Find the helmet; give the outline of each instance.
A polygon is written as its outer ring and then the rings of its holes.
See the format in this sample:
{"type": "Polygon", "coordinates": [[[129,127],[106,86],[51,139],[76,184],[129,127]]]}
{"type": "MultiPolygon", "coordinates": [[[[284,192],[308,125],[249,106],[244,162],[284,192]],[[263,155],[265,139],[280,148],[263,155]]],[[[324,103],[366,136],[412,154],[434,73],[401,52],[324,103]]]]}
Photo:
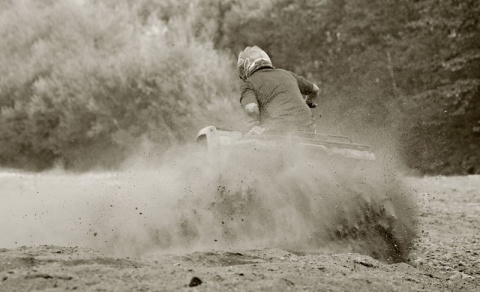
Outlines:
{"type": "Polygon", "coordinates": [[[273,68],[272,63],[268,54],[257,46],[247,47],[239,54],[237,65],[239,72],[239,77],[243,80],[247,79],[250,76],[257,70],[261,68],[273,68]]]}

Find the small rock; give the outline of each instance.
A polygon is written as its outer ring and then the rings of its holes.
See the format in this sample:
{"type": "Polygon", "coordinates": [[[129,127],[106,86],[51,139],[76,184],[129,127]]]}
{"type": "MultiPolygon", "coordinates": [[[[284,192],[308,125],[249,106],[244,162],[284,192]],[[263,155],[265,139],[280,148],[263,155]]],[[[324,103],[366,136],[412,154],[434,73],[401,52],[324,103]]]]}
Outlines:
{"type": "Polygon", "coordinates": [[[374,267],[374,268],[378,267],[378,265],[373,259],[367,258],[363,258],[359,257],[355,259],[354,260],[354,264],[358,264],[362,265],[366,267],[374,267]]]}
{"type": "Polygon", "coordinates": [[[419,265],[424,265],[425,261],[421,258],[420,257],[416,259],[413,261],[414,264],[419,265]]]}
{"type": "Polygon", "coordinates": [[[189,285],[189,287],[194,287],[198,286],[202,284],[202,280],[197,277],[193,277],[190,282],[189,285]]]}
{"type": "Polygon", "coordinates": [[[287,279],[283,278],[279,279],[284,282],[289,286],[295,286],[294,282],[291,281],[287,279]]]}
{"type": "Polygon", "coordinates": [[[451,277],[450,275],[449,280],[455,281],[456,280],[461,279],[462,275],[460,272],[455,272],[451,277]]]}
{"type": "Polygon", "coordinates": [[[449,266],[445,266],[444,265],[443,270],[448,271],[454,270],[453,269],[453,268],[449,266]]]}
{"type": "Polygon", "coordinates": [[[472,276],[464,273],[461,273],[461,278],[467,280],[471,280],[476,278],[472,276]]]}
{"type": "Polygon", "coordinates": [[[220,276],[221,275],[216,275],[215,278],[217,281],[222,281],[225,279],[220,276]]]}

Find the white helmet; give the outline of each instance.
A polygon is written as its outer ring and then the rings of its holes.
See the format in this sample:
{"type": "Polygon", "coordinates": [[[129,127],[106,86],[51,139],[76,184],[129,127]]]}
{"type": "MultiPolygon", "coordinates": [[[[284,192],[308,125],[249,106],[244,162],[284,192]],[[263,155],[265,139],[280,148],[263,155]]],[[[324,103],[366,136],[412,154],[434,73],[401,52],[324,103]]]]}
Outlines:
{"type": "Polygon", "coordinates": [[[271,60],[267,53],[261,49],[257,45],[252,47],[246,47],[243,51],[239,53],[237,65],[239,72],[239,77],[243,80],[245,80],[253,74],[257,70],[261,68],[273,68],[271,60]]]}

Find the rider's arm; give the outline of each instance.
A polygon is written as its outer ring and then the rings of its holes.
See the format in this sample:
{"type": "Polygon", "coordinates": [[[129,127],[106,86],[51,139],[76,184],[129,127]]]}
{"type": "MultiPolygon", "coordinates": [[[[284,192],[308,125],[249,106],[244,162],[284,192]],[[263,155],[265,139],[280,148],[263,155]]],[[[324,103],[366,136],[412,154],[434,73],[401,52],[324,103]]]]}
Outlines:
{"type": "Polygon", "coordinates": [[[250,82],[244,82],[241,87],[241,93],[240,102],[242,106],[242,107],[248,115],[256,120],[258,120],[260,112],[259,113],[259,108],[257,99],[253,87],[250,82]]]}
{"type": "Polygon", "coordinates": [[[303,95],[307,95],[307,97],[305,101],[311,108],[316,107],[315,100],[318,96],[320,92],[320,90],[318,86],[303,77],[299,76],[292,72],[290,72],[296,79],[300,91],[303,95]]]}

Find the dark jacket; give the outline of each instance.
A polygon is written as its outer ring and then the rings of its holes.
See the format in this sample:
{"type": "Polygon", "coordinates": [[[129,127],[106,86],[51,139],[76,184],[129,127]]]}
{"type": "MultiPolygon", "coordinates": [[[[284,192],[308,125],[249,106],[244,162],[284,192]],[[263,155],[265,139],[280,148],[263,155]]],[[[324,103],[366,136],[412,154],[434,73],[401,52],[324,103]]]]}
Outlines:
{"type": "Polygon", "coordinates": [[[315,124],[313,116],[302,95],[308,95],[313,93],[314,87],[313,83],[289,71],[281,69],[263,68],[253,73],[241,86],[241,96],[240,100],[242,107],[250,103],[256,103],[259,107],[261,125],[268,130],[278,132],[304,131],[311,132],[315,130],[315,124]]]}

